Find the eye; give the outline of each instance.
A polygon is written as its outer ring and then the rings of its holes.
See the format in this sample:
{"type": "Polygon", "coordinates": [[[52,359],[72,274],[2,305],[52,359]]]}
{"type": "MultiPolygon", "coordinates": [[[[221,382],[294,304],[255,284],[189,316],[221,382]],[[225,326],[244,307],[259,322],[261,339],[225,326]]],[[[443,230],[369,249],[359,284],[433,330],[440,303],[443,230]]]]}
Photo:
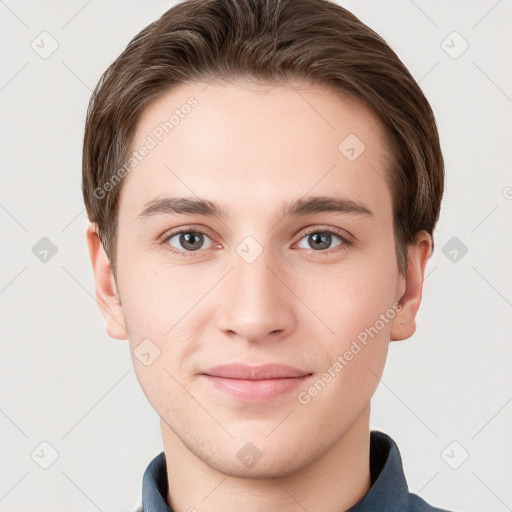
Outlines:
{"type": "Polygon", "coordinates": [[[339,231],[331,229],[317,229],[308,233],[301,239],[297,245],[299,247],[312,250],[316,252],[335,252],[349,246],[352,243],[339,231]],[[336,249],[336,251],[331,250],[340,247],[340,249],[336,249]]]}
{"type": "Polygon", "coordinates": [[[188,252],[196,252],[201,249],[207,249],[211,248],[213,242],[204,232],[194,229],[190,229],[186,228],[179,231],[175,231],[165,238],[164,242],[174,249],[169,249],[173,252],[179,253],[188,252]]]}
{"type": "MultiPolygon", "coordinates": [[[[203,250],[210,249],[217,246],[207,234],[200,229],[190,227],[186,227],[174,231],[165,235],[162,243],[173,253],[184,256],[189,255],[191,256],[203,250]]],[[[322,254],[329,254],[343,250],[353,244],[343,230],[329,229],[315,229],[305,233],[296,245],[298,247],[322,254]]]]}

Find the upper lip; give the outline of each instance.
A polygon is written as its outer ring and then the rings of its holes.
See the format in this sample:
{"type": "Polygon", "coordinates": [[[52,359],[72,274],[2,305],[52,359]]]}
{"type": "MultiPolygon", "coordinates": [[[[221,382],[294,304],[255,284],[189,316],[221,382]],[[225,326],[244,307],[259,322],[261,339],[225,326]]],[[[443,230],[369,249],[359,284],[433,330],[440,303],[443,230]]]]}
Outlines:
{"type": "Polygon", "coordinates": [[[291,366],[279,364],[265,364],[257,366],[253,366],[240,363],[235,364],[226,364],[208,368],[202,374],[218,377],[238,379],[249,380],[259,380],[300,377],[310,375],[310,373],[291,366]]]}

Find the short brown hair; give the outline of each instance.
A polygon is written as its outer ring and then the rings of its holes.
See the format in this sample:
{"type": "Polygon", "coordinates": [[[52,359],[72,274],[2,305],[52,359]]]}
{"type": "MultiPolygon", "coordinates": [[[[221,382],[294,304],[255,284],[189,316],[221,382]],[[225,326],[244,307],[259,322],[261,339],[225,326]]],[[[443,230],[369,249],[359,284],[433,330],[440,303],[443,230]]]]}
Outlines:
{"type": "Polygon", "coordinates": [[[100,78],[89,103],[84,136],[82,190],[89,220],[95,223],[115,276],[115,260],[119,196],[122,184],[116,172],[124,166],[139,117],[148,104],[166,93],[186,83],[244,79],[286,84],[291,78],[329,87],[358,99],[375,113],[383,126],[390,145],[390,168],[385,172],[393,200],[394,235],[398,268],[403,275],[407,268],[407,245],[413,243],[419,230],[426,230],[431,236],[438,220],[444,187],[444,163],[434,114],[420,87],[396,54],[381,37],[351,13],[330,0],[187,0],[175,5],[133,38],[125,49],[100,78]]]}

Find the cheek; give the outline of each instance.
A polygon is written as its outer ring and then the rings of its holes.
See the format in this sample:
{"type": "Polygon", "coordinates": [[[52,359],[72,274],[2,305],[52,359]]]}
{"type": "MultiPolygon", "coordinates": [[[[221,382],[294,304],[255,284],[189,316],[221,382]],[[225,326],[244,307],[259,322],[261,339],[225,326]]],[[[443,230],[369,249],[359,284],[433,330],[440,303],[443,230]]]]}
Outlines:
{"type": "Polygon", "coordinates": [[[386,272],[382,272],[379,266],[362,265],[357,271],[351,270],[344,273],[343,268],[335,274],[331,271],[329,276],[319,277],[314,280],[302,280],[299,292],[304,300],[329,328],[331,336],[325,337],[332,340],[332,345],[340,349],[361,333],[377,324],[378,331],[381,336],[386,336],[391,326],[389,320],[383,324],[380,320],[382,314],[390,316],[394,313],[392,309],[396,284],[394,275],[391,268],[386,272]]]}
{"type": "Polygon", "coordinates": [[[166,269],[164,265],[155,265],[152,261],[142,260],[126,267],[122,277],[122,297],[123,311],[130,321],[132,332],[160,337],[168,331],[187,311],[196,300],[202,288],[200,281],[191,278],[185,267],[179,267],[166,269]]]}
{"type": "MultiPolygon", "coordinates": [[[[380,287],[363,285],[360,281],[358,287],[337,288],[337,292],[321,299],[324,305],[325,321],[336,334],[324,336],[322,347],[322,368],[319,378],[322,382],[317,384],[317,388],[323,391],[313,400],[319,414],[326,418],[326,422],[332,422],[332,427],[337,428],[342,418],[356,417],[368,403],[377,388],[386,361],[389,343],[389,333],[395,312],[391,304],[392,295],[384,283],[380,287]]],[[[313,388],[312,395],[317,392],[313,388]]]]}
{"type": "Polygon", "coordinates": [[[163,272],[164,267],[158,264],[152,268],[148,262],[142,262],[137,267],[133,265],[123,273],[121,291],[123,313],[128,333],[131,355],[137,376],[145,392],[158,395],[158,390],[173,386],[171,374],[177,377],[182,373],[181,362],[187,359],[187,356],[198,349],[197,325],[202,325],[197,320],[197,315],[201,310],[199,300],[208,290],[207,286],[212,285],[190,277],[184,266],[163,272]],[[137,272],[137,268],[144,268],[144,272],[137,272]],[[153,362],[146,366],[148,359],[153,362]]]}

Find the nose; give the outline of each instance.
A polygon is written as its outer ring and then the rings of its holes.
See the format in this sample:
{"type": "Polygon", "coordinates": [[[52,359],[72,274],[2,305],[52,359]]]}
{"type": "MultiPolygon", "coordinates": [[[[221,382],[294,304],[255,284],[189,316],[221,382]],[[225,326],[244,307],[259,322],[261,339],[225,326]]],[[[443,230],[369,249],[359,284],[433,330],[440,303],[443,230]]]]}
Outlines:
{"type": "Polygon", "coordinates": [[[236,255],[233,262],[233,268],[222,282],[222,286],[218,291],[218,306],[216,310],[216,319],[218,328],[225,334],[253,343],[263,342],[270,339],[276,339],[284,337],[293,331],[296,321],[296,315],[293,292],[288,288],[289,284],[286,273],[281,271],[279,265],[271,261],[271,256],[264,251],[255,261],[248,263],[236,255]]]}

